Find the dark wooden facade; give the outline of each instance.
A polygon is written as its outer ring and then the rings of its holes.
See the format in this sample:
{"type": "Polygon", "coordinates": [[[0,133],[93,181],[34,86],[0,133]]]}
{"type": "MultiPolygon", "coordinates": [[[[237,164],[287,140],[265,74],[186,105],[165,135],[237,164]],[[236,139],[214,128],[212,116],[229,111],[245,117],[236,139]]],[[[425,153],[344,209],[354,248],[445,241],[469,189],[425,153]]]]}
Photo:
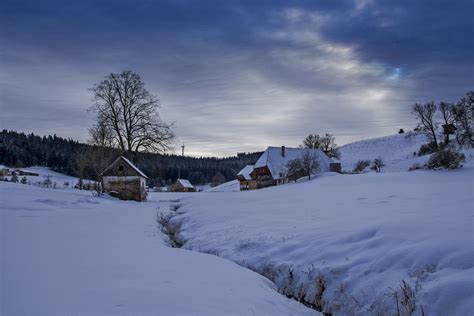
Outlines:
{"type": "Polygon", "coordinates": [[[147,193],[146,192],[146,176],[128,160],[124,157],[120,156],[108,167],[104,171],[101,175],[102,181],[102,187],[104,192],[108,192],[110,195],[115,196],[123,200],[129,200],[142,201],[146,200],[147,193]]]}

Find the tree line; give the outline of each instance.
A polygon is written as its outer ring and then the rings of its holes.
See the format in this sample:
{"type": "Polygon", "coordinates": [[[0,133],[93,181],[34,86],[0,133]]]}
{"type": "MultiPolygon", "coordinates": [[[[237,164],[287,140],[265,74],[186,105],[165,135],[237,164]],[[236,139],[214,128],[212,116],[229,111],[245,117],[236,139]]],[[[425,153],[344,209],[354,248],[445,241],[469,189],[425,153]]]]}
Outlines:
{"type": "Polygon", "coordinates": [[[41,136],[33,134],[26,134],[14,131],[2,130],[0,134],[0,163],[10,167],[43,166],[68,175],[86,179],[97,179],[101,171],[119,155],[124,154],[134,162],[149,178],[150,186],[169,185],[179,177],[188,179],[194,184],[200,184],[211,183],[214,177],[220,181],[228,181],[234,179],[237,173],[247,164],[254,164],[262,152],[248,153],[238,153],[237,156],[225,158],[215,158],[203,157],[199,158],[166,154],[139,152],[124,153],[120,148],[109,148],[81,143],[77,141],[56,136],[57,135],[41,136]]]}

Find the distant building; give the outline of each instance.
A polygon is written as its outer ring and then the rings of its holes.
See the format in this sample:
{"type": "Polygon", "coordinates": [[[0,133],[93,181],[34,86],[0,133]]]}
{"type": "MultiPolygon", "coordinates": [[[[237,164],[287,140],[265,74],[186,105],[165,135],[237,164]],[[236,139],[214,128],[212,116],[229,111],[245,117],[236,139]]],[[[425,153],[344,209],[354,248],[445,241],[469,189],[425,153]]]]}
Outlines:
{"type": "Polygon", "coordinates": [[[11,173],[9,169],[7,168],[0,168],[0,176],[7,176],[11,175],[11,173]]]}
{"type": "Polygon", "coordinates": [[[126,158],[122,156],[120,156],[111,163],[101,174],[102,184],[102,190],[109,193],[110,195],[115,196],[123,200],[129,200],[142,201],[146,200],[147,193],[146,192],[146,179],[149,178],[126,158]]]}
{"type": "Polygon", "coordinates": [[[37,173],[24,170],[18,169],[16,169],[11,172],[17,174],[15,175],[28,176],[39,176],[39,174],[37,173]]]}
{"type": "Polygon", "coordinates": [[[318,159],[320,167],[319,172],[329,172],[331,163],[334,162],[324,152],[319,149],[289,148],[284,146],[280,147],[268,147],[266,151],[262,154],[253,167],[251,174],[252,181],[256,181],[255,187],[260,188],[282,184],[289,182],[289,179],[296,179],[305,175],[304,172],[300,171],[290,175],[287,172],[287,166],[290,161],[303,157],[308,151],[318,159]]]}
{"type": "Polygon", "coordinates": [[[196,188],[191,184],[189,180],[183,179],[177,179],[175,183],[172,185],[171,190],[173,192],[196,192],[196,188]]]}
{"type": "Polygon", "coordinates": [[[254,166],[252,165],[247,165],[237,174],[237,178],[240,184],[240,190],[246,190],[257,189],[257,181],[253,179],[252,178],[251,173],[253,172],[254,166]]]}

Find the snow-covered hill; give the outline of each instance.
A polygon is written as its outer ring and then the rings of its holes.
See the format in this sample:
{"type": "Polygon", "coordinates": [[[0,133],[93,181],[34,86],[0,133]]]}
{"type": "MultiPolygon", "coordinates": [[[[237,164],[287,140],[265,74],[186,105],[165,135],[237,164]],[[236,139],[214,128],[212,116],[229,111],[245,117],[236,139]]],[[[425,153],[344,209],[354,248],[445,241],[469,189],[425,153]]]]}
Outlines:
{"type": "MultiPolygon", "coordinates": [[[[245,192],[202,193],[193,198],[177,202],[182,206],[170,223],[185,248],[218,255],[255,270],[273,280],[282,292],[304,300],[336,315],[397,315],[397,302],[409,296],[403,304],[398,304],[402,314],[413,307],[416,315],[449,315],[469,315],[474,309],[474,255],[472,251],[474,206],[473,188],[474,168],[468,167],[452,171],[422,171],[323,176],[310,181],[245,192]]],[[[403,135],[394,138],[403,141],[403,135]]]]}
{"type": "MultiPolygon", "coordinates": [[[[51,187],[60,188],[72,188],[78,183],[78,178],[69,176],[58,172],[56,172],[47,167],[40,167],[37,166],[33,167],[18,168],[18,169],[38,174],[38,176],[18,176],[19,181],[24,177],[26,178],[26,184],[33,185],[42,186],[45,180],[48,179],[51,181],[51,187]]],[[[17,168],[10,168],[0,165],[0,168],[7,168],[11,170],[15,170],[17,168]]],[[[10,181],[11,176],[5,177],[10,181]]]]}
{"type": "MultiPolygon", "coordinates": [[[[358,141],[340,147],[341,159],[342,167],[344,171],[352,171],[358,160],[368,160],[372,161],[377,158],[381,157],[386,165],[381,172],[394,172],[407,171],[412,166],[417,163],[422,165],[428,161],[429,155],[419,157],[416,154],[422,145],[428,142],[426,135],[421,133],[407,132],[409,133],[399,134],[358,141]]],[[[466,157],[465,165],[468,166],[474,165],[474,152],[471,148],[470,150],[463,150],[466,157]]]]}
{"type": "Polygon", "coordinates": [[[342,166],[344,171],[352,171],[357,161],[362,160],[371,160],[381,157],[386,165],[383,171],[407,171],[413,164],[417,163],[424,164],[430,156],[419,157],[416,155],[421,145],[427,142],[426,136],[423,134],[409,132],[408,133],[376,138],[354,142],[341,147],[340,149],[342,166]]]}

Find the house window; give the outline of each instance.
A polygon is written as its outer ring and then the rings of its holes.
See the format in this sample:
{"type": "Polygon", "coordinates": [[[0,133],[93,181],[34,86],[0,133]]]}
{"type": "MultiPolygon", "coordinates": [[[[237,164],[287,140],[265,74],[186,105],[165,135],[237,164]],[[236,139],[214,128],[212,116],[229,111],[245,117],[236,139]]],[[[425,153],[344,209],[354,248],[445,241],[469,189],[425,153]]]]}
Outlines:
{"type": "Polygon", "coordinates": [[[119,165],[118,171],[119,170],[120,171],[124,171],[124,166],[123,165],[119,165]]]}

